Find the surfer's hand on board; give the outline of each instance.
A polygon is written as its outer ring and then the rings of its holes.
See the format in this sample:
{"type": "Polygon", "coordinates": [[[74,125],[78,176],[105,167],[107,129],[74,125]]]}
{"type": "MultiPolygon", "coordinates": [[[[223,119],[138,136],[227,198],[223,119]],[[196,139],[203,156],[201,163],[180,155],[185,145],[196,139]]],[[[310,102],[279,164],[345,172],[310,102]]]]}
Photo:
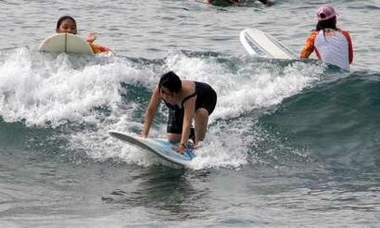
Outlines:
{"type": "Polygon", "coordinates": [[[86,39],[87,42],[91,43],[95,41],[97,37],[96,34],[97,33],[91,32],[87,34],[85,39],[86,39]]]}
{"type": "Polygon", "coordinates": [[[188,141],[188,142],[184,144],[185,143],[178,143],[176,146],[172,147],[172,149],[181,154],[184,154],[185,153],[187,149],[194,149],[198,146],[190,141],[188,141]]]}
{"type": "Polygon", "coordinates": [[[181,154],[184,154],[186,152],[186,148],[187,149],[185,144],[182,144],[180,143],[175,146],[171,148],[173,149],[173,150],[181,154]]]}

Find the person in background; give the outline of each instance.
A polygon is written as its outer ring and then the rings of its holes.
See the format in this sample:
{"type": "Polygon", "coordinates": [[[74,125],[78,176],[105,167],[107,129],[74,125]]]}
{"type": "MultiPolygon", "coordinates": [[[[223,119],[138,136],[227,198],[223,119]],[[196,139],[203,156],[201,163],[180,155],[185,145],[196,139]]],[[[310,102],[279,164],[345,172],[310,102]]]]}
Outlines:
{"type": "MultiPolygon", "coordinates": [[[[62,16],[57,22],[56,28],[56,32],[59,33],[66,33],[77,34],[77,27],[76,22],[72,17],[68,16],[62,16]]],[[[97,38],[95,33],[88,33],[85,39],[88,42],[92,49],[94,53],[108,52],[112,51],[108,48],[103,46],[97,45],[93,43],[96,39],[97,38]]]]}
{"type": "Polygon", "coordinates": [[[163,74],[158,85],[154,90],[147,108],[146,110],[143,130],[141,136],[144,138],[148,137],[150,127],[151,127],[155,114],[159,106],[161,99],[169,109],[169,113],[167,127],[167,136],[169,142],[178,143],[173,149],[182,154],[184,153],[187,147],[196,147],[199,141],[204,140],[207,130],[208,120],[209,116],[213,111],[216,105],[217,99],[217,94],[211,86],[205,83],[187,80],[181,80],[174,72],[170,71],[170,72],[163,74]],[[192,139],[193,145],[188,144],[189,139],[192,139]],[[194,120],[194,128],[191,127],[194,120]]]}
{"type": "Polygon", "coordinates": [[[259,0],[260,2],[268,6],[270,6],[274,4],[274,1],[268,0],[259,0]]]}
{"type": "Polygon", "coordinates": [[[318,22],[316,26],[316,29],[311,32],[307,38],[303,48],[300,53],[300,58],[303,59],[308,58],[314,50],[319,59],[328,64],[331,64],[339,67],[347,71],[351,70],[350,69],[350,65],[353,61],[353,48],[352,41],[350,35],[348,31],[337,28],[337,14],[335,10],[331,5],[326,4],[321,6],[317,9],[317,14],[318,22]]]}
{"type": "MultiPolygon", "coordinates": [[[[265,5],[270,6],[274,4],[274,1],[270,0],[258,0],[265,5]]],[[[245,1],[243,0],[222,0],[228,3],[233,4],[245,1]]],[[[212,4],[217,1],[219,0],[206,0],[206,2],[212,4]]]]}

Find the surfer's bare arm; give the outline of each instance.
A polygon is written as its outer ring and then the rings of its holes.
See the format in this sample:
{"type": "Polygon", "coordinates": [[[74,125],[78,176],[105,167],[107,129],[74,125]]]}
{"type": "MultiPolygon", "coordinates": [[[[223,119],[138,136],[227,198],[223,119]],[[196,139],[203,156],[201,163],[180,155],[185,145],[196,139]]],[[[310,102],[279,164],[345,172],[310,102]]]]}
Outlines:
{"type": "Polygon", "coordinates": [[[193,97],[189,99],[184,103],[184,110],[183,125],[182,130],[180,143],[177,145],[179,146],[172,148],[176,151],[182,154],[185,152],[187,143],[189,139],[192,123],[194,118],[195,108],[196,97],[193,97]]]}
{"type": "Polygon", "coordinates": [[[154,90],[145,113],[144,124],[143,131],[141,135],[141,137],[145,137],[144,138],[148,137],[149,131],[153,121],[154,117],[159,105],[160,101],[160,97],[158,89],[158,87],[154,90]]]}
{"type": "Polygon", "coordinates": [[[181,139],[180,143],[186,144],[189,138],[190,133],[194,116],[195,110],[196,96],[194,96],[186,101],[184,104],[184,113],[183,126],[182,130],[181,139]]]}

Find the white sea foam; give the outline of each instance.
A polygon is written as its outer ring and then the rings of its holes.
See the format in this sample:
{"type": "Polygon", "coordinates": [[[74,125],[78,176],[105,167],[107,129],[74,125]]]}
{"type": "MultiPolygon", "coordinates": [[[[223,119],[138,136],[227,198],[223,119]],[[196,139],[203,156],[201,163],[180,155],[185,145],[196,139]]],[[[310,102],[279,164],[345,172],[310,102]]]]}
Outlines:
{"type": "MultiPolygon", "coordinates": [[[[122,96],[129,94],[121,83],[145,87],[150,92],[158,81],[160,74],[168,70],[173,70],[183,78],[210,83],[218,93],[217,106],[209,121],[211,126],[205,141],[196,152],[198,156],[193,163],[195,169],[207,167],[239,167],[247,162],[248,141],[241,135],[250,135],[254,130],[252,124],[248,124],[246,119],[242,120],[238,117],[253,113],[257,110],[279,104],[284,98],[294,95],[317,80],[323,71],[323,67],[297,62],[290,62],[282,66],[275,63],[271,64],[235,62],[227,58],[219,61],[221,57],[188,56],[178,52],[171,52],[165,59],[164,65],[134,63],[122,57],[102,57],[92,58],[75,57],[62,54],[55,58],[21,48],[15,50],[0,66],[1,77],[0,88],[0,114],[6,122],[24,121],[28,126],[47,127],[58,127],[65,123],[86,124],[94,127],[74,132],[65,136],[69,141],[71,150],[86,150],[89,157],[99,160],[117,158],[129,163],[134,163],[146,166],[155,164],[151,159],[147,159],[138,151],[108,136],[108,130],[118,130],[138,134],[142,126],[143,116],[135,117],[136,110],[145,110],[145,106],[137,100],[123,101],[122,96]],[[111,112],[107,115],[95,109],[105,107],[111,112]],[[237,71],[230,68],[231,63],[243,68],[237,71]]],[[[151,129],[151,137],[165,137],[165,121],[151,129]]]]}

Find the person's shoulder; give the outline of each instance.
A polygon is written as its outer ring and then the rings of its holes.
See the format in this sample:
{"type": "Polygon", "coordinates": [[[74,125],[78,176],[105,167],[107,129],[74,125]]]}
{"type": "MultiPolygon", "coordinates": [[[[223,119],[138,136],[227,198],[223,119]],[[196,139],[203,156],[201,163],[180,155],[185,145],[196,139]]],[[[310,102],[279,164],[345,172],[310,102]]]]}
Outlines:
{"type": "Polygon", "coordinates": [[[339,31],[345,38],[346,36],[346,39],[350,42],[352,42],[352,39],[350,33],[346,30],[339,29],[336,31],[339,31]]]}
{"type": "Polygon", "coordinates": [[[349,33],[349,31],[344,29],[337,28],[337,31],[344,33],[350,34],[349,33]]]}
{"type": "Polygon", "coordinates": [[[338,27],[337,31],[338,31],[344,35],[344,36],[349,37],[350,37],[350,32],[348,30],[340,29],[338,27]]]}
{"type": "Polygon", "coordinates": [[[319,31],[317,30],[311,30],[309,33],[308,37],[311,37],[309,38],[314,37],[315,38],[319,33],[319,31]]]}

